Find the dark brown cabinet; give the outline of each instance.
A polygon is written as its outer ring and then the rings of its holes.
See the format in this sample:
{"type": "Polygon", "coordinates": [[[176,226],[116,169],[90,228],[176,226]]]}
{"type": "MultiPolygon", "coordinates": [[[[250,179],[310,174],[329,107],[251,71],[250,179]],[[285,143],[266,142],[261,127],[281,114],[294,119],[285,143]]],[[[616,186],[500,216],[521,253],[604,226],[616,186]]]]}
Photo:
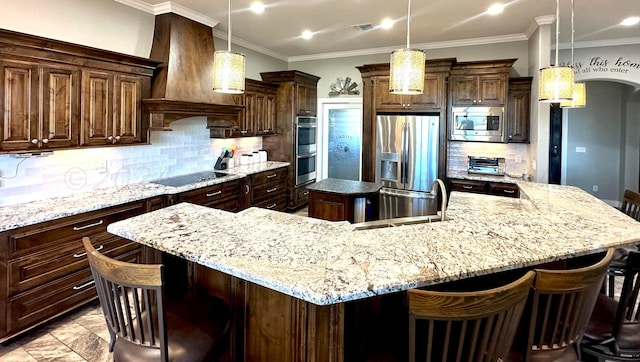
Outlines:
{"type": "Polygon", "coordinates": [[[132,262],[144,262],[143,249],[140,244],[118,237],[106,231],[107,225],[116,221],[142,214],[152,208],[162,204],[161,198],[153,201],[140,201],[76,215],[0,233],[0,262],[3,266],[0,270],[0,312],[3,316],[0,320],[0,341],[5,340],[43,322],[86,303],[97,296],[81,239],[86,236],[91,238],[96,248],[106,255],[120,260],[132,262]]]}
{"type": "Polygon", "coordinates": [[[284,167],[277,169],[261,172],[248,177],[245,186],[245,191],[247,202],[247,206],[252,206],[281,211],[287,208],[288,185],[287,180],[289,168],[284,167]]]}
{"type": "Polygon", "coordinates": [[[503,74],[481,75],[476,76],[472,75],[466,76],[451,76],[449,82],[450,86],[451,102],[453,106],[504,106],[506,103],[507,93],[508,73],[503,74]]]}
{"type": "Polygon", "coordinates": [[[518,198],[520,197],[520,192],[517,184],[499,182],[495,182],[461,179],[449,179],[449,185],[448,189],[451,191],[456,191],[478,193],[486,194],[509,197],[518,198]]]}
{"type": "Polygon", "coordinates": [[[243,98],[244,111],[240,118],[242,121],[237,129],[233,130],[232,137],[253,136],[262,136],[275,134],[276,130],[276,96],[278,85],[249,79],[245,79],[245,91],[243,98]]]}
{"type": "Polygon", "coordinates": [[[181,193],[175,196],[175,202],[187,202],[195,204],[224,210],[234,212],[241,210],[243,208],[242,204],[241,191],[240,193],[241,180],[234,180],[232,181],[226,182],[181,193]]]}
{"type": "Polygon", "coordinates": [[[529,143],[530,123],[531,84],[532,82],[532,77],[524,77],[520,78],[511,78],[509,81],[508,102],[506,112],[506,136],[507,143],[529,143]]]}
{"type": "Polygon", "coordinates": [[[4,86],[0,88],[0,94],[4,116],[3,121],[5,126],[0,128],[1,139],[0,150],[10,151],[15,150],[42,150],[65,147],[70,147],[78,145],[79,126],[79,110],[80,98],[79,87],[80,75],[79,68],[53,64],[6,60],[0,61],[1,80],[4,86]]]}
{"type": "Polygon", "coordinates": [[[296,116],[317,116],[317,83],[320,78],[300,71],[288,71],[261,73],[262,81],[278,84],[276,100],[277,104],[277,131],[275,135],[263,138],[263,148],[267,150],[271,159],[290,163],[287,180],[288,190],[288,208],[297,208],[307,203],[307,198],[301,197],[299,192],[303,185],[296,185],[296,157],[295,146],[297,141],[296,136],[296,116]]]}
{"type": "Polygon", "coordinates": [[[425,82],[423,94],[417,95],[400,95],[389,93],[389,76],[383,76],[375,77],[374,82],[374,89],[373,93],[375,98],[374,102],[376,111],[422,111],[442,108],[444,104],[445,77],[441,74],[425,74],[425,82]]]}
{"type": "Polygon", "coordinates": [[[149,120],[144,118],[141,109],[141,99],[150,95],[151,78],[159,62],[150,60],[4,30],[0,30],[0,94],[3,117],[0,129],[0,151],[26,151],[83,146],[97,146],[145,142],[149,120]]]}

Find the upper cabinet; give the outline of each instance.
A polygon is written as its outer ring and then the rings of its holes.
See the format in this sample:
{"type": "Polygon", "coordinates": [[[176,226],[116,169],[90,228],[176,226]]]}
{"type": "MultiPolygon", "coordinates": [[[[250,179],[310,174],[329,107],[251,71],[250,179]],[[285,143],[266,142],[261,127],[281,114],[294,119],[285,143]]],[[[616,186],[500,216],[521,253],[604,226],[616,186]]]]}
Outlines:
{"type": "Polygon", "coordinates": [[[118,144],[147,142],[148,121],[141,112],[141,99],[150,95],[151,79],[158,62],[146,59],[4,30],[0,30],[0,93],[3,118],[0,130],[0,152],[44,150],[82,146],[98,146],[118,144]]]}
{"type": "Polygon", "coordinates": [[[507,143],[529,143],[530,117],[531,89],[532,77],[523,77],[521,78],[513,78],[509,80],[508,103],[506,113],[506,139],[507,143]]]}
{"type": "Polygon", "coordinates": [[[465,62],[457,63],[451,70],[451,74],[449,80],[449,88],[450,102],[452,106],[506,106],[509,75],[510,70],[516,59],[508,59],[507,60],[476,62],[465,62]]]}
{"type": "Polygon", "coordinates": [[[2,59],[0,63],[0,77],[2,81],[0,92],[4,117],[0,134],[1,135],[0,150],[5,151],[30,150],[44,150],[63,147],[70,147],[78,145],[80,90],[79,84],[80,76],[79,68],[54,64],[2,59]]]}
{"type": "Polygon", "coordinates": [[[245,79],[245,90],[242,103],[244,105],[244,109],[239,127],[233,131],[232,137],[253,136],[262,136],[275,134],[276,130],[276,96],[278,85],[250,79],[245,79]]]}
{"type": "Polygon", "coordinates": [[[427,73],[425,76],[424,94],[414,95],[403,95],[393,94],[389,92],[389,76],[379,76],[374,78],[374,102],[376,110],[381,111],[407,111],[414,110],[418,111],[443,108],[444,102],[444,92],[445,78],[443,74],[433,74],[427,73]]]}

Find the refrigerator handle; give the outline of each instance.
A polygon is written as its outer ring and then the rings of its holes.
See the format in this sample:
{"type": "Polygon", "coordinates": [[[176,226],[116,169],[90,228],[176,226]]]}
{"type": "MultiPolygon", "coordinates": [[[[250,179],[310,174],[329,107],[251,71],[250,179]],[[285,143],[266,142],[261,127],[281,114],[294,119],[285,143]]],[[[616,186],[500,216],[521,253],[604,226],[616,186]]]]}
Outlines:
{"type": "Polygon", "coordinates": [[[406,137],[406,122],[403,122],[402,128],[401,139],[401,147],[400,154],[401,152],[400,169],[400,183],[403,184],[406,182],[405,176],[406,170],[406,166],[405,162],[406,158],[406,146],[407,142],[406,137]]]}
{"type": "Polygon", "coordinates": [[[409,168],[410,139],[409,124],[405,119],[403,130],[403,143],[402,145],[403,149],[403,153],[402,166],[404,170],[403,177],[404,177],[403,182],[405,184],[409,182],[408,178],[409,178],[408,174],[409,168]]]}

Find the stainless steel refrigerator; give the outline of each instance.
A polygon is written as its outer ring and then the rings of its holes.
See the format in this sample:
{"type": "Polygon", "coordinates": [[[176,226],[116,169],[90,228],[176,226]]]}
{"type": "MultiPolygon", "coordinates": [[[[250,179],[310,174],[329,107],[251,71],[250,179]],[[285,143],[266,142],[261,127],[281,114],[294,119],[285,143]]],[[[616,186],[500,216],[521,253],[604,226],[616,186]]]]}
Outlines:
{"type": "Polygon", "coordinates": [[[432,215],[437,213],[437,195],[430,193],[432,185],[438,176],[438,164],[439,116],[422,115],[391,114],[377,116],[376,165],[376,181],[382,183],[383,187],[380,193],[380,219],[384,219],[411,216],[432,215]]]}

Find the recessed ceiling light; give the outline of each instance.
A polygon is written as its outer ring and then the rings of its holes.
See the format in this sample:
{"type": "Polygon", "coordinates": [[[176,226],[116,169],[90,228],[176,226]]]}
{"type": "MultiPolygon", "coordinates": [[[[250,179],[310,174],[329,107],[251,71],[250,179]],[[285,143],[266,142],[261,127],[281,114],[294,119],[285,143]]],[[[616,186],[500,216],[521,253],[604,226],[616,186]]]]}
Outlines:
{"type": "Polygon", "coordinates": [[[394,21],[393,20],[389,18],[384,18],[386,19],[383,19],[380,25],[381,28],[384,29],[389,29],[393,27],[394,23],[394,21]]]}
{"type": "Polygon", "coordinates": [[[312,38],[313,34],[310,30],[306,30],[302,32],[302,38],[307,40],[312,38]]]}
{"type": "Polygon", "coordinates": [[[639,22],[640,24],[640,18],[638,17],[630,17],[625,19],[619,24],[626,26],[630,26],[637,25],[639,22]]]}
{"type": "Polygon", "coordinates": [[[502,13],[504,6],[505,5],[497,3],[490,6],[487,11],[487,14],[494,15],[502,13]]]}
{"type": "Polygon", "coordinates": [[[264,12],[265,8],[264,4],[262,2],[258,1],[254,1],[251,5],[250,8],[253,12],[257,14],[261,14],[264,12]]]}

